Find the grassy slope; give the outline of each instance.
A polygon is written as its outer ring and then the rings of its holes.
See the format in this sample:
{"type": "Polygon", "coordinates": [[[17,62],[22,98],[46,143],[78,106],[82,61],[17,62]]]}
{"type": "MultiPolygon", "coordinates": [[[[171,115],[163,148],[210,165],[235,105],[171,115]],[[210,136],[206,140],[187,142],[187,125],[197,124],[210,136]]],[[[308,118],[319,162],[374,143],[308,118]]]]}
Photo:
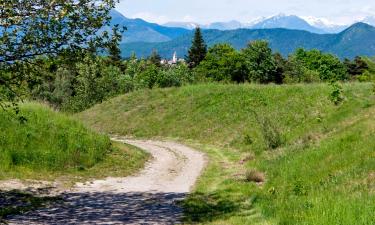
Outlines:
{"type": "Polygon", "coordinates": [[[88,129],[76,120],[68,116],[53,111],[46,107],[39,104],[30,103],[21,105],[21,114],[27,118],[27,122],[23,124],[8,112],[0,111],[0,179],[20,178],[23,179],[53,179],[63,176],[70,175],[76,179],[110,176],[110,175],[124,176],[129,174],[141,167],[147,158],[146,154],[140,151],[136,151],[133,147],[111,143],[108,137],[96,133],[88,129]],[[112,164],[118,165],[113,168],[112,164]]]}
{"type": "Polygon", "coordinates": [[[335,107],[328,99],[330,87],[324,84],[283,86],[233,85],[217,85],[211,84],[168,89],[137,92],[115,98],[80,114],[79,117],[97,130],[140,137],[152,137],[159,136],[178,139],[198,147],[207,152],[211,159],[209,166],[197,185],[196,192],[184,203],[187,210],[187,221],[196,221],[204,223],[227,224],[277,223],[284,224],[373,224],[375,220],[373,213],[375,207],[370,203],[374,201],[375,145],[374,128],[375,110],[371,84],[344,84],[345,102],[335,107]],[[269,150],[262,131],[262,121],[267,121],[281,133],[282,146],[274,150],[269,150]],[[243,173],[249,168],[254,168],[265,173],[267,182],[261,186],[243,181],[243,173]]]}

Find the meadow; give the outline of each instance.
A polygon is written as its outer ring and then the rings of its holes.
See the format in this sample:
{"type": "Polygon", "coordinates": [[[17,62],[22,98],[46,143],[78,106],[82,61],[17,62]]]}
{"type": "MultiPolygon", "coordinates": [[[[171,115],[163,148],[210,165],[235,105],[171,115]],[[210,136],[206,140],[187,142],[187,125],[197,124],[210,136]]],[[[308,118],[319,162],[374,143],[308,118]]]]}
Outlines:
{"type": "Polygon", "coordinates": [[[210,160],[207,168],[190,197],[181,203],[185,208],[185,221],[206,224],[375,224],[374,206],[375,138],[375,102],[372,83],[344,83],[341,95],[343,101],[335,105],[331,100],[332,86],[327,84],[266,85],[246,84],[241,85],[221,84],[204,84],[177,88],[146,90],[138,91],[109,100],[77,115],[84,122],[98,131],[144,138],[163,138],[181,141],[206,152],[210,160]]]}

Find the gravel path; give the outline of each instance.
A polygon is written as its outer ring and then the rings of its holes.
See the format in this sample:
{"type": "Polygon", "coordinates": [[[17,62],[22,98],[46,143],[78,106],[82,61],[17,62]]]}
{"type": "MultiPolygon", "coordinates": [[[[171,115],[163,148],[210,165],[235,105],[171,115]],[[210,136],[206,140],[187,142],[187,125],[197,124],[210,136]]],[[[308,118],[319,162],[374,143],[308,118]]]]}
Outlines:
{"type": "Polygon", "coordinates": [[[203,154],[186,146],[172,142],[129,140],[121,137],[117,137],[112,140],[119,141],[133,145],[145,150],[152,155],[153,159],[147,163],[145,169],[134,176],[123,178],[108,178],[104,180],[98,180],[87,183],[78,183],[70,192],[63,195],[63,203],[52,205],[47,208],[13,217],[8,220],[9,224],[174,224],[179,223],[182,216],[182,209],[175,203],[179,200],[183,199],[192,188],[203,169],[205,164],[205,160],[203,154]]]}

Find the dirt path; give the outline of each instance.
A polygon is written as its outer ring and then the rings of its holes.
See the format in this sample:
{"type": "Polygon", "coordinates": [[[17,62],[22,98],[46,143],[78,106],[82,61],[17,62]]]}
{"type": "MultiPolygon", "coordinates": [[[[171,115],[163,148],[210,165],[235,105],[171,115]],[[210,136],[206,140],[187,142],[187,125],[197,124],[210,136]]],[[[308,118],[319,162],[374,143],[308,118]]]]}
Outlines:
{"type": "Polygon", "coordinates": [[[171,142],[151,141],[129,140],[117,137],[113,140],[124,142],[138,147],[152,154],[153,158],[146,166],[144,170],[134,176],[123,178],[108,178],[104,180],[98,180],[88,183],[79,183],[74,187],[72,191],[63,195],[63,203],[52,205],[47,208],[13,217],[7,221],[11,224],[174,224],[179,223],[182,215],[182,209],[175,203],[179,200],[183,199],[193,186],[203,169],[205,162],[203,154],[183,145],[171,142]]]}

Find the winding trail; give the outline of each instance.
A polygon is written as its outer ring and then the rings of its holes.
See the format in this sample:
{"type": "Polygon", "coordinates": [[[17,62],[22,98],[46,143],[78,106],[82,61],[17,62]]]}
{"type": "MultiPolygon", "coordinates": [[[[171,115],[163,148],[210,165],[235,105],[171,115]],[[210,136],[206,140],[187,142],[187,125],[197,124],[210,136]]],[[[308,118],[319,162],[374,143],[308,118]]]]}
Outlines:
{"type": "Polygon", "coordinates": [[[130,144],[140,148],[148,152],[152,155],[153,159],[147,163],[144,169],[136,175],[124,178],[109,178],[86,183],[78,183],[72,190],[67,193],[63,194],[63,203],[55,204],[43,209],[10,218],[8,219],[9,224],[177,224],[181,221],[182,215],[182,209],[175,203],[185,197],[187,193],[191,190],[202,171],[205,164],[205,158],[203,154],[186,146],[172,142],[153,141],[131,140],[116,136],[113,140],[130,144]]]}

